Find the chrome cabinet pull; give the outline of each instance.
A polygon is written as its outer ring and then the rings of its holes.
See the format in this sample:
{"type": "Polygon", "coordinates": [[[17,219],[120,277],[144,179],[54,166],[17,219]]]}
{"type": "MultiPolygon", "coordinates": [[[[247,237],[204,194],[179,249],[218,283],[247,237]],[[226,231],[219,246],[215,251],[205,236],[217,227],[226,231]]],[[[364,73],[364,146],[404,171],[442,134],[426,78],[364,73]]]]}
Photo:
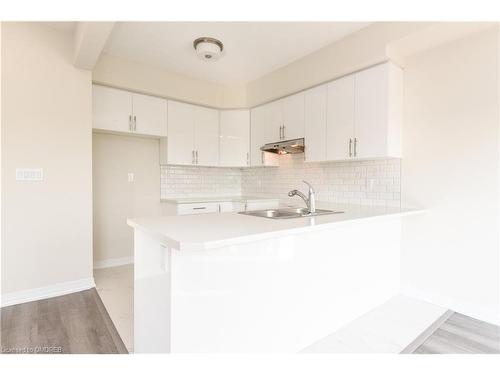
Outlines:
{"type": "Polygon", "coordinates": [[[196,164],[198,164],[198,150],[195,151],[196,160],[196,164]]]}
{"type": "Polygon", "coordinates": [[[129,115],[129,131],[130,131],[134,130],[132,128],[132,115],[129,115]]]}
{"type": "Polygon", "coordinates": [[[283,139],[282,137],[283,140],[286,139],[285,130],[286,128],[284,124],[283,126],[283,139]]]}
{"type": "Polygon", "coordinates": [[[354,157],[358,156],[357,155],[357,139],[355,136],[354,141],[354,157]]]}
{"type": "Polygon", "coordinates": [[[349,157],[352,157],[352,140],[350,137],[349,142],[349,157]]]}
{"type": "Polygon", "coordinates": [[[280,128],[279,133],[279,138],[281,141],[282,137],[282,126],[280,126],[279,130],[280,128]]]}
{"type": "Polygon", "coordinates": [[[136,117],[134,114],[134,121],[133,130],[136,131],[136,117]]]}
{"type": "Polygon", "coordinates": [[[208,207],[193,207],[193,210],[203,210],[207,208],[208,207]]]}
{"type": "Polygon", "coordinates": [[[250,163],[249,157],[249,153],[247,151],[246,156],[246,162],[248,166],[250,163]]]}
{"type": "Polygon", "coordinates": [[[192,150],[192,164],[195,164],[195,152],[196,151],[192,150]]]}
{"type": "Polygon", "coordinates": [[[264,164],[264,153],[262,150],[261,155],[261,160],[263,166],[264,164]]]}

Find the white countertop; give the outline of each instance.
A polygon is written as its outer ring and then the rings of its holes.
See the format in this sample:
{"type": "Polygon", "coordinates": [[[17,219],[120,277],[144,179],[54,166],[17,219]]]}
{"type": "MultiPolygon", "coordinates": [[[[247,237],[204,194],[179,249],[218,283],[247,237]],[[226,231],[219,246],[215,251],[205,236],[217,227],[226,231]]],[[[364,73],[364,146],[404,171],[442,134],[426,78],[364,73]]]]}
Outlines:
{"type": "Polygon", "coordinates": [[[247,202],[272,201],[276,201],[280,198],[270,198],[250,196],[221,196],[219,197],[189,197],[175,198],[161,199],[161,202],[166,203],[182,204],[197,203],[220,202],[247,202]]]}
{"type": "Polygon", "coordinates": [[[381,217],[409,215],[426,212],[421,209],[407,209],[334,204],[322,204],[318,203],[316,208],[332,209],[345,211],[344,213],[319,216],[307,218],[279,219],[272,219],[232,213],[224,213],[136,218],[128,219],[126,223],[137,230],[143,231],[156,238],[165,245],[180,250],[204,250],[273,238],[286,235],[304,233],[318,230],[327,229],[332,226],[351,221],[364,220],[381,217]]]}

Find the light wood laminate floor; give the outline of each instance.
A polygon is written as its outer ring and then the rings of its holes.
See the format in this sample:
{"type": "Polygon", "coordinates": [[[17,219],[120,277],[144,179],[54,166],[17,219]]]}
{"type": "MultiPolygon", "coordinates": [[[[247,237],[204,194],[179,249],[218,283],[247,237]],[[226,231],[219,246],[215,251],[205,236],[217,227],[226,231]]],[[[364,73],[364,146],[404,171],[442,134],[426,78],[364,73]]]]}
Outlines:
{"type": "Polygon", "coordinates": [[[94,287],[89,290],[52,298],[1,308],[1,353],[7,353],[111,353],[128,353],[101,300],[94,287]]]}
{"type": "Polygon", "coordinates": [[[469,317],[458,313],[454,313],[428,338],[412,353],[417,354],[500,354],[500,327],[478,320],[469,317]]]}

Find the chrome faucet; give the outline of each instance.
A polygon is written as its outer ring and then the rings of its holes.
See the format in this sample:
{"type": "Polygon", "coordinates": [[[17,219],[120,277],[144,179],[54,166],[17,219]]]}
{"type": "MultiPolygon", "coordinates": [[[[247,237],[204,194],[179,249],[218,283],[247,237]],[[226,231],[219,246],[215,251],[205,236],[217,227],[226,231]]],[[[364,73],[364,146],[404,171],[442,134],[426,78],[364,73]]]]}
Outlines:
{"type": "Polygon", "coordinates": [[[292,197],[296,195],[302,198],[305,202],[307,206],[309,213],[315,213],[316,209],[315,204],[315,192],[311,184],[306,181],[302,181],[309,187],[308,196],[309,197],[307,197],[301,192],[297,190],[293,190],[288,193],[288,197],[292,197]]]}

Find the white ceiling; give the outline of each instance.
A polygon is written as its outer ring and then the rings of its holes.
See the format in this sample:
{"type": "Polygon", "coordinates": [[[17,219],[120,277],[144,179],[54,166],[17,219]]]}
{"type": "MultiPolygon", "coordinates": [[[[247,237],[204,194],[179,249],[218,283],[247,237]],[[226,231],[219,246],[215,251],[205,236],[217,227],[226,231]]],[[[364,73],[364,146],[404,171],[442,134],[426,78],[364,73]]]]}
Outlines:
{"type": "Polygon", "coordinates": [[[132,60],[146,64],[160,67],[173,72],[208,81],[224,84],[246,83],[273,71],[369,25],[369,23],[353,22],[117,22],[103,51],[107,54],[132,60]],[[213,62],[202,61],[196,55],[192,45],[193,40],[202,36],[214,37],[224,42],[224,55],[220,60],[213,62]]]}

